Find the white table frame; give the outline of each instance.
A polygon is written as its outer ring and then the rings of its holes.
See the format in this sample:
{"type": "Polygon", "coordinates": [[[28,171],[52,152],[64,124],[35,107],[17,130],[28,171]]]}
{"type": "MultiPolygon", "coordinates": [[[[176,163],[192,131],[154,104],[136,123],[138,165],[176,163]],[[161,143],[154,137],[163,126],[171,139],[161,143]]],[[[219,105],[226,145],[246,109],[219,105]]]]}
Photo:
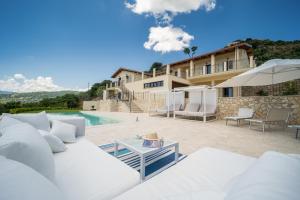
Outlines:
{"type": "MultiPolygon", "coordinates": [[[[140,158],[140,181],[142,182],[149,179],[154,176],[168,168],[173,165],[177,163],[179,159],[179,143],[177,142],[171,142],[168,144],[160,148],[146,148],[148,149],[147,152],[142,152],[134,146],[126,143],[125,141],[119,140],[115,140],[115,144],[114,155],[116,158],[118,154],[118,149],[119,145],[121,145],[133,152],[137,154],[140,158]],[[155,172],[154,172],[146,177],[145,174],[145,169],[146,165],[145,160],[147,156],[152,155],[162,150],[168,149],[170,148],[174,148],[175,150],[175,157],[174,161],[163,167],[155,172]]],[[[143,142],[142,141],[144,140],[141,140],[141,146],[143,142]]]]}

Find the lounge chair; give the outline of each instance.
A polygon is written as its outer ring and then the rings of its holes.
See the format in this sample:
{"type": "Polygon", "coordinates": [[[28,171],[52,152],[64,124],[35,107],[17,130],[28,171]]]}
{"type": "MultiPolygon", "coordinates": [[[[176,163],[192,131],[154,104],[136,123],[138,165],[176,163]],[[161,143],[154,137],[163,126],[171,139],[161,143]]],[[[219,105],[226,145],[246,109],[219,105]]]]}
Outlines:
{"type": "Polygon", "coordinates": [[[228,123],[228,121],[235,121],[237,122],[237,126],[241,125],[240,124],[241,119],[242,120],[249,119],[253,118],[254,112],[254,110],[250,108],[239,108],[239,110],[237,116],[231,116],[223,118],[226,120],[226,126],[228,123]]]}
{"type": "Polygon", "coordinates": [[[187,103],[184,110],[180,111],[181,110],[176,111],[175,109],[175,113],[176,115],[187,116],[193,116],[193,113],[197,113],[198,112],[200,108],[200,104],[194,103],[187,103]]]}
{"type": "Polygon", "coordinates": [[[184,111],[176,111],[175,113],[176,115],[180,115],[190,117],[203,117],[203,121],[205,122],[207,117],[215,116],[216,110],[216,106],[214,105],[207,104],[206,107],[206,112],[204,112],[204,108],[203,104],[187,104],[187,105],[184,111]]]}
{"type": "Polygon", "coordinates": [[[251,128],[254,123],[258,124],[262,124],[262,130],[264,133],[265,129],[265,125],[268,124],[270,128],[270,124],[274,123],[278,123],[283,125],[283,128],[287,128],[285,127],[287,126],[290,113],[290,109],[283,109],[271,108],[268,112],[266,118],[264,119],[246,119],[246,121],[249,121],[249,126],[250,130],[251,128]]]}
{"type": "MultiPolygon", "coordinates": [[[[157,109],[151,110],[150,113],[158,114],[165,115],[163,114],[168,114],[168,112],[169,110],[169,113],[173,113],[174,109],[174,106],[172,105],[169,106],[165,105],[166,106],[157,109]]],[[[181,104],[175,104],[175,111],[179,111],[181,108],[181,104]]]]}

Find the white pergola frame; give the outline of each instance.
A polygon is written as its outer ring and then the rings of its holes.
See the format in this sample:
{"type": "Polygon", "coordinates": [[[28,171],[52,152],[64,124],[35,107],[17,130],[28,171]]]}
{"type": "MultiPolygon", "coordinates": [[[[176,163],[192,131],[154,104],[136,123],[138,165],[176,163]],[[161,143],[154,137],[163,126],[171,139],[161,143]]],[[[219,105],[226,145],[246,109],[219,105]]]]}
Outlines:
{"type": "MultiPolygon", "coordinates": [[[[215,104],[217,107],[217,92],[216,88],[204,85],[200,85],[202,86],[192,86],[176,88],[173,89],[173,92],[177,92],[181,91],[188,92],[194,92],[196,91],[203,92],[203,102],[202,102],[204,105],[203,114],[204,112],[203,118],[203,122],[206,122],[207,115],[206,110],[206,104],[207,104],[205,96],[206,96],[206,92],[209,90],[211,90],[215,91],[216,96],[216,100],[215,104]]],[[[175,111],[175,95],[173,95],[173,103],[174,109],[175,111]]],[[[175,119],[176,117],[176,115],[174,111],[173,118],[175,119]]]]}
{"type": "MultiPolygon", "coordinates": [[[[148,114],[150,114],[150,110],[151,100],[150,95],[153,94],[165,94],[166,98],[167,98],[168,95],[172,94],[172,90],[151,90],[153,91],[149,91],[148,106],[148,114]]],[[[169,109],[171,101],[170,99],[172,98],[168,97],[167,115],[167,118],[171,117],[170,116],[170,109],[169,109]]]]}

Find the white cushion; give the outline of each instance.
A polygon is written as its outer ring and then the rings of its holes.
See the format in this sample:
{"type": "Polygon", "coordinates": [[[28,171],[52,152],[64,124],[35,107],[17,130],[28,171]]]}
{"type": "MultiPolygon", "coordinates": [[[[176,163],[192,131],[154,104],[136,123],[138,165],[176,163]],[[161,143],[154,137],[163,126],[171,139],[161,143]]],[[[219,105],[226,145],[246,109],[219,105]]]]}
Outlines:
{"type": "Polygon", "coordinates": [[[48,119],[47,115],[45,111],[38,113],[14,114],[3,113],[3,116],[7,116],[21,121],[27,123],[28,123],[33,126],[37,129],[48,131],[50,131],[50,123],[48,119]]]}
{"type": "Polygon", "coordinates": [[[299,200],[300,178],[300,160],[296,157],[283,154],[275,152],[267,152],[261,156],[255,164],[251,167],[238,179],[229,192],[225,199],[228,200],[248,200],[252,199],[259,200],[299,200]]]}
{"type": "Polygon", "coordinates": [[[161,199],[173,199],[202,199],[217,200],[224,199],[226,193],[226,189],[233,179],[243,173],[248,167],[252,165],[256,158],[254,158],[216,149],[208,148],[204,148],[197,151],[175,165],[159,174],[118,197],[117,200],[134,199],[152,200],[161,199]]]}
{"type": "Polygon", "coordinates": [[[7,127],[3,133],[0,139],[0,155],[6,156],[7,158],[18,161],[31,167],[46,177],[53,182],[55,175],[55,171],[54,160],[52,152],[48,144],[47,143],[35,128],[28,124],[24,123],[20,123],[12,126],[7,127]]]}
{"type": "Polygon", "coordinates": [[[2,133],[4,130],[6,128],[13,125],[20,123],[22,123],[22,122],[13,118],[9,117],[5,115],[2,118],[1,116],[0,127],[0,135],[2,135],[2,133]]]}
{"type": "Polygon", "coordinates": [[[59,190],[54,184],[31,168],[21,163],[11,160],[7,159],[4,157],[0,156],[0,164],[1,168],[0,173],[0,199],[3,200],[42,200],[40,199],[47,200],[61,200],[65,199],[63,195],[59,190]]]}
{"type": "Polygon", "coordinates": [[[42,135],[49,145],[53,153],[65,152],[64,151],[66,150],[66,146],[61,139],[58,138],[58,137],[54,135],[49,132],[42,130],[38,130],[41,135],[42,135]]]}
{"type": "Polygon", "coordinates": [[[77,200],[90,200],[111,199],[130,189],[140,183],[140,177],[138,172],[119,160],[100,149],[99,147],[93,144],[83,137],[77,138],[76,143],[67,144],[67,150],[62,153],[54,154],[54,157],[56,165],[56,183],[61,191],[66,195],[68,199],[77,200]]]}
{"type": "Polygon", "coordinates": [[[58,120],[53,120],[52,125],[51,133],[59,138],[64,142],[68,143],[72,143],[76,141],[76,128],[74,125],[62,122],[58,120]]]}

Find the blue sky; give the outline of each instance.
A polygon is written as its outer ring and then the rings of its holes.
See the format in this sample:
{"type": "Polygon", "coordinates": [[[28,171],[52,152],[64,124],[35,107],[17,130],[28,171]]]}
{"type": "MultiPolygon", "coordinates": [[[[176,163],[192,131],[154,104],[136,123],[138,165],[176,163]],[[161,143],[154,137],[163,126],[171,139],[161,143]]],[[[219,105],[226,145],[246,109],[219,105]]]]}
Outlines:
{"type": "Polygon", "coordinates": [[[173,43],[162,43],[158,51],[152,49],[159,41],[155,40],[161,32],[154,33],[157,27],[164,28],[169,26],[169,30],[186,38],[183,45],[195,45],[199,47],[198,54],[224,47],[228,43],[236,39],[255,38],[279,40],[294,40],[299,39],[300,33],[299,23],[300,15],[300,1],[296,0],[189,0],[190,4],[180,6],[181,0],[170,0],[165,4],[159,2],[164,0],[153,0],[153,5],[147,10],[142,0],[131,0],[125,6],[125,0],[26,0],[0,0],[0,90],[21,90],[28,91],[37,84],[39,88],[43,89],[43,84],[51,89],[72,88],[86,88],[88,83],[98,82],[109,77],[118,67],[124,66],[139,70],[145,70],[155,61],[167,63],[186,58],[182,51],[174,51],[181,47],[173,43]],[[154,43],[146,49],[143,44],[148,41],[151,26],[153,30],[154,43]],[[169,17],[166,23],[164,16],[169,17]],[[170,11],[170,7],[178,9],[170,11]]]}

